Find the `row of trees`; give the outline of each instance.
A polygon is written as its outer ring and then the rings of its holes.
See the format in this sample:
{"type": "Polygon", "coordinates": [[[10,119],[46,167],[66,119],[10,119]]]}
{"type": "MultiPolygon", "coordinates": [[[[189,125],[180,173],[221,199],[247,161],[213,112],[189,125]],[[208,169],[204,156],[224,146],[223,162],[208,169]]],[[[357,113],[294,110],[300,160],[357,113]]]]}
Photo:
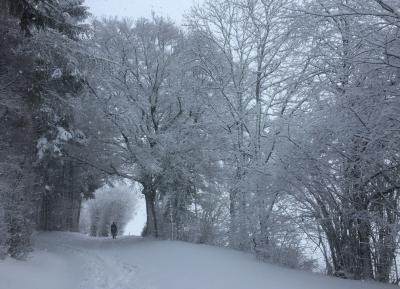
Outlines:
{"type": "MultiPolygon", "coordinates": [[[[287,0],[217,0],[194,6],[187,16],[184,32],[170,21],[156,16],[150,19],[126,20],[110,19],[93,21],[86,33],[71,34],[49,22],[43,22],[43,26],[31,23],[26,27],[50,27],[43,31],[29,30],[29,41],[14,30],[20,42],[41,55],[40,73],[49,77],[41,80],[42,90],[28,90],[41,97],[34,109],[30,105],[24,112],[25,117],[40,111],[38,120],[46,116],[46,124],[40,132],[17,142],[30,144],[30,152],[22,155],[39,156],[38,165],[23,168],[41,175],[43,192],[37,200],[51,200],[46,208],[75,208],[66,210],[57,209],[61,216],[71,216],[77,224],[82,193],[89,196],[107,175],[127,179],[140,185],[146,201],[147,221],[144,235],[226,246],[255,253],[260,259],[309,270],[316,264],[308,254],[310,245],[319,250],[324,258],[328,274],[349,278],[398,282],[396,260],[399,232],[399,166],[400,8],[396,0],[366,0],[362,4],[354,0],[308,0],[303,2],[287,0]]],[[[45,229],[75,229],[53,216],[54,226],[45,229]]],[[[1,79],[14,74],[0,71],[1,79]]],[[[4,130],[18,136],[7,124],[4,130]]],[[[12,64],[18,76],[18,64],[12,64]]],[[[18,154],[0,150],[9,156],[18,154]]],[[[16,98],[26,105],[23,96],[16,98]]],[[[21,189],[25,197],[28,190],[21,189]]]]}
{"type": "MultiPolygon", "coordinates": [[[[90,119],[95,115],[99,119],[94,123],[108,129],[96,136],[95,142],[108,162],[101,162],[109,171],[142,184],[147,206],[147,234],[193,241],[226,244],[242,250],[253,250],[261,258],[299,267],[309,267],[311,262],[302,254],[301,240],[304,233],[320,248],[326,262],[328,273],[358,279],[370,278],[388,282],[394,267],[398,225],[397,147],[398,141],[398,93],[399,67],[398,8],[394,2],[369,1],[361,6],[355,1],[309,1],[303,5],[290,1],[229,1],[207,2],[192,9],[187,19],[188,33],[183,33],[166,20],[155,17],[150,20],[129,21],[107,20],[94,23],[92,36],[88,42],[93,57],[88,64],[98,68],[88,79],[89,89],[83,109],[92,104],[94,113],[83,116],[90,119]]],[[[100,159],[95,156],[90,162],[100,159]]]]}
{"type": "Polygon", "coordinates": [[[71,142],[80,143],[80,131],[74,129],[73,115],[67,100],[76,96],[83,86],[82,76],[77,69],[79,46],[77,40],[82,38],[82,32],[88,27],[81,24],[88,14],[82,1],[71,1],[1,0],[0,5],[0,128],[1,135],[0,142],[0,228],[0,257],[7,255],[17,258],[24,258],[31,249],[31,233],[34,228],[46,230],[78,230],[78,225],[82,195],[89,196],[99,184],[101,174],[76,163],[66,157],[63,151],[66,143],[71,142]]]}
{"type": "Polygon", "coordinates": [[[110,227],[113,222],[115,222],[118,228],[118,235],[124,235],[124,228],[131,219],[136,210],[137,204],[137,188],[133,189],[132,184],[128,184],[125,182],[115,182],[105,186],[95,191],[95,198],[84,202],[80,222],[80,231],[94,237],[98,236],[107,237],[110,235],[110,227]],[[131,192],[134,190],[135,193],[131,192]]]}

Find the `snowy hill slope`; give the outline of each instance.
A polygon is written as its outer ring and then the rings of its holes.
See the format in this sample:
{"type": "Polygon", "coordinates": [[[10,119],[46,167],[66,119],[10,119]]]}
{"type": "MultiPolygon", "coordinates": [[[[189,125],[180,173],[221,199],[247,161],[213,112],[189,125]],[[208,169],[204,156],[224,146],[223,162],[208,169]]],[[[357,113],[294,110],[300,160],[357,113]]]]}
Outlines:
{"type": "Polygon", "coordinates": [[[251,256],[231,250],[177,242],[150,240],[132,237],[126,237],[116,240],[92,238],[72,233],[41,233],[36,238],[36,250],[28,262],[20,262],[9,259],[0,263],[0,289],[282,289],[372,289],[397,288],[374,283],[343,280],[287,269],[259,262],[251,256]]]}

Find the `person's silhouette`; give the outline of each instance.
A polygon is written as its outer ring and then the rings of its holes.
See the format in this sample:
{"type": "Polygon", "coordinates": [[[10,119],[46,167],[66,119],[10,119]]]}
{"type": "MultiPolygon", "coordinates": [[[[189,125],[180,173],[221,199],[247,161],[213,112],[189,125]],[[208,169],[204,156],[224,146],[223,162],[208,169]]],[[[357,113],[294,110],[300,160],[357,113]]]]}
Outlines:
{"type": "Polygon", "coordinates": [[[111,225],[111,234],[113,239],[116,239],[117,233],[117,226],[115,222],[114,221],[111,225]]]}

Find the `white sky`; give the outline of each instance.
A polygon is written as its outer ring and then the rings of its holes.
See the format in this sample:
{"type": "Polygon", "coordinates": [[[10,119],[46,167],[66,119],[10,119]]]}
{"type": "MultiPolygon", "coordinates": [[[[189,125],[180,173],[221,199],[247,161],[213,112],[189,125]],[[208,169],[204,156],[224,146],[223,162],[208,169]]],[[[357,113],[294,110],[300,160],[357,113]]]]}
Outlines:
{"type": "Polygon", "coordinates": [[[168,16],[178,24],[182,23],[184,13],[189,10],[192,5],[204,1],[202,0],[86,0],[85,5],[89,7],[92,14],[97,17],[108,16],[130,17],[135,18],[152,16],[151,15],[152,10],[158,15],[166,17],[168,16]]]}

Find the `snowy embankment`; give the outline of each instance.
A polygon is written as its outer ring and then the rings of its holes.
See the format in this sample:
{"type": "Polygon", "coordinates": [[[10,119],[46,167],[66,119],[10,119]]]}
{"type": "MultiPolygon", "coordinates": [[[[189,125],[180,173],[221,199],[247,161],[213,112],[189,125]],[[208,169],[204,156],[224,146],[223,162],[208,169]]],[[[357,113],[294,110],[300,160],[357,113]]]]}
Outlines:
{"type": "Polygon", "coordinates": [[[231,250],[179,242],[149,240],[133,237],[125,237],[115,240],[100,238],[92,238],[72,233],[41,233],[36,238],[36,249],[29,261],[21,262],[9,259],[0,262],[0,289],[262,289],[370,289],[397,288],[375,283],[344,280],[309,273],[286,269],[259,262],[249,255],[231,250]]]}

